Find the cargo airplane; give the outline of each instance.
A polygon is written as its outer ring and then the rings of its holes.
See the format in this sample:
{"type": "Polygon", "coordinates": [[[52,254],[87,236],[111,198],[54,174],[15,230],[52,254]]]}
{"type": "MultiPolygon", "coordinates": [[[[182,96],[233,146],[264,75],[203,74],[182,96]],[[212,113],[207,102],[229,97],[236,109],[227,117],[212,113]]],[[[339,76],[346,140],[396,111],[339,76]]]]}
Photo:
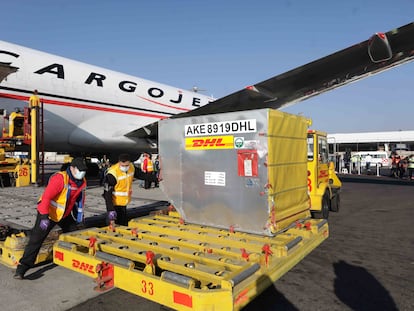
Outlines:
{"type": "Polygon", "coordinates": [[[37,89],[44,108],[44,151],[50,151],[90,155],[106,154],[114,157],[121,152],[136,154],[157,149],[157,123],[159,119],[238,111],[268,107],[277,109],[297,102],[377,73],[412,60],[414,56],[414,22],[384,33],[377,33],[367,40],[297,68],[250,86],[217,100],[202,94],[131,76],[20,46],[15,44],[0,41],[0,109],[10,112],[28,105],[28,100],[33,91],[37,89]]]}

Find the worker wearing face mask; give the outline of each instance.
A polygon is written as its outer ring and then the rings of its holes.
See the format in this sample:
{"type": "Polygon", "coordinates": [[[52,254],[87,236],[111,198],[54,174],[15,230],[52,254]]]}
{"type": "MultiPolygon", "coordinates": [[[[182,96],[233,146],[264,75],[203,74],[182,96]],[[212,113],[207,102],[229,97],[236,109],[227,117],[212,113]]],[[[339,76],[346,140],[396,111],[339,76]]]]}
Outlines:
{"type": "Polygon", "coordinates": [[[86,164],[82,158],[75,158],[65,170],[57,172],[50,177],[48,184],[38,202],[37,209],[37,215],[35,223],[30,235],[29,241],[25,248],[24,253],[18,264],[14,277],[16,279],[23,279],[27,270],[33,267],[42,244],[50,232],[56,224],[60,226],[63,232],[67,232],[75,230],[77,225],[83,221],[83,210],[85,199],[86,180],[85,176],[87,168],[86,164]]]}
{"type": "Polygon", "coordinates": [[[131,200],[132,188],[132,184],[135,170],[134,165],[131,163],[129,154],[121,154],[118,159],[118,163],[111,166],[108,170],[104,180],[104,190],[103,197],[104,197],[108,214],[108,223],[114,222],[120,225],[127,225],[127,218],[126,207],[131,200]]]}

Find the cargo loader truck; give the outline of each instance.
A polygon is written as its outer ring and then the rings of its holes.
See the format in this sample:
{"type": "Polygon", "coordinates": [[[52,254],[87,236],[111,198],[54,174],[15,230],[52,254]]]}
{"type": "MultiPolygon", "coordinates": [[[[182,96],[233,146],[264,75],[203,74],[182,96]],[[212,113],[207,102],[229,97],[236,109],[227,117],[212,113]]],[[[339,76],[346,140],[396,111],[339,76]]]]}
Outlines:
{"type": "Polygon", "coordinates": [[[308,146],[308,187],[311,203],[311,213],[314,218],[320,218],[327,219],[330,211],[337,212],[339,211],[340,201],[340,192],[342,184],[335,172],[334,162],[329,161],[329,152],[327,138],[327,133],[315,130],[308,130],[307,142],[308,146]]]}
{"type": "Polygon", "coordinates": [[[111,225],[99,228],[90,228],[60,235],[53,248],[54,263],[93,278],[96,290],[103,291],[116,287],[176,310],[240,310],[302,260],[329,236],[328,223],[326,219],[313,218],[311,214],[312,203],[309,179],[316,172],[322,171],[329,176],[329,169],[317,167],[312,172],[308,168],[309,151],[308,146],[308,123],[306,118],[267,108],[254,110],[163,120],[159,122],[159,150],[162,178],[160,185],[172,206],[166,211],[130,220],[127,226],[111,225]]]}
{"type": "Polygon", "coordinates": [[[13,112],[8,115],[5,110],[2,109],[2,131],[0,137],[0,188],[9,187],[17,187],[28,186],[30,183],[30,166],[29,159],[13,156],[14,152],[20,149],[25,145],[30,145],[30,124],[27,123],[28,117],[28,109],[25,109],[24,113],[18,110],[13,112]]]}

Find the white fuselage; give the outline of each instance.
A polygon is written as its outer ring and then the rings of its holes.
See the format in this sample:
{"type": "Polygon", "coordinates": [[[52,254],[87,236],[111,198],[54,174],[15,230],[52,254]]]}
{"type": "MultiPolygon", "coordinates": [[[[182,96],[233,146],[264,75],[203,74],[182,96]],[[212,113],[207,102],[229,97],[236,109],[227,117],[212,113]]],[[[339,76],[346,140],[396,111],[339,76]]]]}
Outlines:
{"type": "Polygon", "coordinates": [[[0,62],[18,68],[17,72],[11,74],[0,83],[0,109],[5,109],[10,112],[28,105],[28,100],[33,91],[37,89],[44,108],[44,139],[46,151],[70,152],[82,152],[87,153],[117,151],[139,152],[151,146],[148,140],[125,135],[162,119],[200,107],[214,100],[204,95],[98,67],[5,42],[0,40],[0,62]]]}

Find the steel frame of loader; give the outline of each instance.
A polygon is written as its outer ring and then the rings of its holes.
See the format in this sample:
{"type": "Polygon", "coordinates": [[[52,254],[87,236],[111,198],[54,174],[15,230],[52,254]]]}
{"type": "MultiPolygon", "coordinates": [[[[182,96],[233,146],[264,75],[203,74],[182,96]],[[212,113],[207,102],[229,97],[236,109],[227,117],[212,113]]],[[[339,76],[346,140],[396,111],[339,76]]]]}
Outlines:
{"type": "Polygon", "coordinates": [[[297,221],[274,237],[257,235],[206,226],[186,223],[174,213],[173,215],[158,215],[132,219],[127,226],[111,226],[100,228],[92,228],[61,235],[53,248],[53,259],[55,263],[93,278],[96,283],[95,290],[104,291],[116,287],[177,310],[239,310],[287,272],[329,236],[328,222],[323,219],[305,219],[297,221]]]}

